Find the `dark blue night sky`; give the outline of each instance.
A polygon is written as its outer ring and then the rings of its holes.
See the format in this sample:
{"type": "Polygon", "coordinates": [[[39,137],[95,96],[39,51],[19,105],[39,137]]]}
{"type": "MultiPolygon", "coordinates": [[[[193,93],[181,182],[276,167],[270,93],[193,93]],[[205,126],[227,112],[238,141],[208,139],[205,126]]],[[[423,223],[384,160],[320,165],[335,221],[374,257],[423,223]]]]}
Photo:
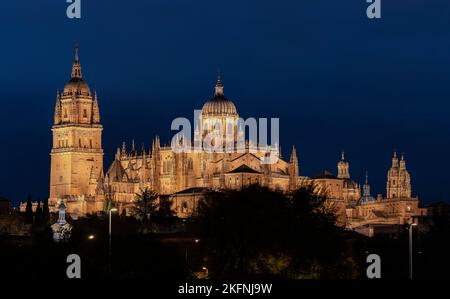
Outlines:
{"type": "Polygon", "coordinates": [[[420,196],[425,203],[441,200],[449,201],[450,139],[450,2],[446,0],[382,1],[382,20],[368,20],[365,13],[367,5],[365,0],[294,0],[290,1],[200,0],[145,0],[138,1],[82,0],[82,20],[70,20],[65,16],[66,0],[21,1],[2,2],[0,17],[1,44],[0,51],[0,99],[1,103],[0,152],[2,170],[0,174],[0,194],[17,202],[25,199],[29,192],[41,199],[48,197],[51,133],[55,93],[69,80],[75,42],[79,41],[84,77],[98,93],[104,130],[105,168],[112,161],[115,148],[124,141],[149,144],[156,133],[167,142],[171,135],[170,126],[172,119],[179,116],[193,117],[193,108],[201,108],[204,102],[212,96],[216,72],[220,67],[227,97],[234,101],[242,117],[280,117],[282,151],[287,158],[292,145],[297,146],[301,174],[311,176],[325,169],[335,172],[341,149],[345,149],[352,177],[361,182],[368,169],[373,193],[385,193],[386,172],[389,167],[393,150],[404,153],[412,179],[413,193],[420,196]]]}

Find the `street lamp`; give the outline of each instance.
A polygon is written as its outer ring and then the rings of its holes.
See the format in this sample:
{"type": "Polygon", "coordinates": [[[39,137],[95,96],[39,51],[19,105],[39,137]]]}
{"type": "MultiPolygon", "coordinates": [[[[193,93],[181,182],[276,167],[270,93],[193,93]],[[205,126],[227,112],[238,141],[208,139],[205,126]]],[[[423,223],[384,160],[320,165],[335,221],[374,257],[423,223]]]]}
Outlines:
{"type": "Polygon", "coordinates": [[[109,255],[111,258],[111,236],[112,232],[111,217],[112,212],[116,212],[118,211],[117,208],[111,208],[109,211],[109,255]]]}
{"type": "Polygon", "coordinates": [[[413,239],[413,233],[412,235],[413,227],[418,225],[416,224],[418,223],[413,222],[409,224],[409,279],[413,279],[413,239]]]}
{"type": "Polygon", "coordinates": [[[204,270],[205,270],[205,279],[208,279],[208,268],[205,266],[201,268],[204,270]]]}

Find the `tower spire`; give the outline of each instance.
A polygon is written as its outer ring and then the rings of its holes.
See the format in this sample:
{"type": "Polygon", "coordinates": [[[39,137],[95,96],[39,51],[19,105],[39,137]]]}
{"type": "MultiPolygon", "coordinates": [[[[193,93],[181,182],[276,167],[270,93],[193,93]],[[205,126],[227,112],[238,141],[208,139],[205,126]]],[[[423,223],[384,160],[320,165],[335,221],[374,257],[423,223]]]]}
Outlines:
{"type": "Polygon", "coordinates": [[[370,186],[368,180],[368,173],[366,169],[365,182],[365,183],[363,187],[363,197],[366,198],[370,198],[371,194],[370,196],[370,186]]]}
{"type": "Polygon", "coordinates": [[[72,73],[71,77],[74,78],[82,79],[81,65],[79,62],[79,49],[77,44],[75,47],[75,58],[74,62],[72,66],[72,73]]]}
{"type": "Polygon", "coordinates": [[[223,96],[224,92],[224,87],[221,81],[221,76],[220,69],[218,69],[217,79],[215,87],[215,96],[223,96]]]}
{"type": "Polygon", "coordinates": [[[54,124],[56,125],[60,124],[61,120],[62,120],[61,111],[61,102],[60,98],[59,91],[57,91],[56,94],[54,117],[54,124]]]}
{"type": "Polygon", "coordinates": [[[290,162],[289,169],[290,173],[289,180],[289,186],[290,190],[294,190],[297,189],[297,181],[299,174],[299,168],[297,155],[296,151],[295,146],[293,146],[290,158],[290,162]]]}
{"type": "Polygon", "coordinates": [[[406,163],[404,159],[404,153],[401,154],[400,165],[400,169],[406,169],[406,163]]]}
{"type": "Polygon", "coordinates": [[[92,122],[96,124],[99,123],[100,123],[100,119],[99,106],[98,101],[97,92],[95,89],[94,100],[92,103],[92,122]]]}
{"type": "Polygon", "coordinates": [[[397,153],[395,150],[393,155],[392,162],[392,167],[398,167],[398,160],[397,153]]]}
{"type": "Polygon", "coordinates": [[[79,62],[79,57],[78,53],[79,49],[78,44],[76,44],[75,49],[75,62],[79,62]]]}
{"type": "Polygon", "coordinates": [[[126,145],[125,141],[123,141],[122,146],[122,151],[121,152],[122,156],[126,156],[126,145]]]}

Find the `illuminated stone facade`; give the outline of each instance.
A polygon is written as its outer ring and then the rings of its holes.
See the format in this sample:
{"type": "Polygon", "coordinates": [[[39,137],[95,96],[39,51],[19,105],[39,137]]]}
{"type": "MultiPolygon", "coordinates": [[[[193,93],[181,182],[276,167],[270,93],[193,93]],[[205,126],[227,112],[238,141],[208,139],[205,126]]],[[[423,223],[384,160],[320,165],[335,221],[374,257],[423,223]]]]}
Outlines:
{"type": "Polygon", "coordinates": [[[224,96],[224,87],[219,76],[215,86],[214,97],[205,103],[200,114],[201,127],[194,127],[194,144],[189,146],[190,151],[174,152],[174,144],[184,144],[183,138],[176,138],[171,145],[162,145],[158,136],[154,138],[151,148],[147,149],[143,146],[138,149],[133,142],[128,149],[124,142],[117,150],[114,160],[103,174],[102,130],[97,95],[92,93],[83,78],[77,52],[72,69],[72,77],[66,85],[62,94],[57,94],[56,100],[53,133],[53,146],[51,151],[50,206],[55,208],[60,199],[64,200],[68,212],[73,217],[101,211],[105,206],[105,202],[111,202],[120,210],[131,210],[137,193],[144,188],[148,188],[173,201],[172,207],[182,219],[191,215],[204,191],[210,189],[238,189],[251,184],[257,184],[281,191],[291,191],[307,183],[315,183],[319,191],[327,195],[337,214],[339,224],[351,228],[377,223],[401,224],[410,221],[411,217],[424,214],[424,210],[419,208],[418,197],[411,197],[411,184],[404,157],[399,162],[395,153],[388,173],[386,198],[371,198],[367,179],[363,187],[363,195],[359,184],[350,177],[349,164],[343,152],[337,166],[337,177],[326,171],[315,177],[301,176],[297,154],[293,147],[288,161],[282,158],[279,145],[259,146],[245,139],[239,152],[196,150],[196,141],[206,142],[214,146],[220,138],[230,141],[236,149],[239,140],[243,140],[244,130],[235,123],[239,117],[235,104],[224,96]],[[217,130],[216,123],[224,129],[217,134],[212,134],[217,130]],[[276,157],[275,163],[266,163],[268,158],[276,157]]]}
{"type": "Polygon", "coordinates": [[[101,204],[96,199],[96,189],[98,180],[103,176],[102,126],[100,122],[100,115],[97,94],[92,94],[87,83],[83,80],[81,66],[78,57],[78,49],[76,49],[75,60],[72,66],[71,78],[64,88],[62,93],[57,93],[54,114],[54,124],[52,128],[53,136],[53,143],[50,155],[51,159],[50,188],[49,205],[55,207],[61,198],[66,200],[69,213],[81,214],[87,211],[94,211],[101,208],[101,204]]]}

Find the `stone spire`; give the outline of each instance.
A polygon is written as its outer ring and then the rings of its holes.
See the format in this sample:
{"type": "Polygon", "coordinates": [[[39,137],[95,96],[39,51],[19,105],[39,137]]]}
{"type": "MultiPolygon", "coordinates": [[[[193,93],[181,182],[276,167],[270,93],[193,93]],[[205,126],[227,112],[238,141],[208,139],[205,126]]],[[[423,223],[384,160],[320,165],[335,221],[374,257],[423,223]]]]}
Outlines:
{"type": "Polygon", "coordinates": [[[57,125],[61,123],[62,117],[62,110],[60,96],[58,90],[56,94],[54,117],[54,124],[57,125]]]}
{"type": "Polygon", "coordinates": [[[290,163],[292,167],[292,174],[298,176],[299,174],[298,160],[296,150],[294,146],[293,145],[290,159],[290,163]]]}
{"type": "Polygon", "coordinates": [[[394,151],[392,161],[392,167],[394,168],[398,167],[398,159],[396,151],[394,151]]]}
{"type": "Polygon", "coordinates": [[[78,46],[78,44],[75,48],[75,58],[74,62],[72,66],[72,72],[71,77],[74,78],[82,79],[81,64],[79,63],[78,46]]]}
{"type": "Polygon", "coordinates": [[[401,170],[405,170],[406,168],[406,163],[404,159],[404,155],[402,152],[401,157],[400,164],[400,168],[401,170]]]}
{"type": "Polygon", "coordinates": [[[100,123],[100,118],[99,107],[97,95],[97,91],[95,91],[94,100],[92,104],[92,123],[96,124],[100,123]]]}
{"type": "Polygon", "coordinates": [[[135,143],[133,138],[132,141],[132,147],[131,152],[134,153],[135,153],[135,143]]]}
{"type": "Polygon", "coordinates": [[[143,188],[146,181],[146,171],[145,173],[147,163],[146,162],[146,156],[144,143],[142,143],[142,164],[140,170],[139,178],[140,182],[140,187],[143,188]]]}
{"type": "Polygon", "coordinates": [[[115,156],[115,160],[120,160],[121,152],[120,153],[120,149],[118,146],[115,156]]]}
{"type": "Polygon", "coordinates": [[[297,188],[297,184],[299,175],[299,171],[298,160],[296,150],[294,146],[293,145],[290,158],[289,171],[289,189],[292,190],[296,190],[297,188]]]}
{"type": "Polygon", "coordinates": [[[365,183],[363,187],[363,196],[366,197],[370,197],[370,186],[368,182],[368,174],[366,170],[365,181],[365,183]]]}
{"type": "Polygon", "coordinates": [[[122,156],[126,156],[126,144],[124,140],[122,144],[122,149],[121,154],[122,156]]]}

